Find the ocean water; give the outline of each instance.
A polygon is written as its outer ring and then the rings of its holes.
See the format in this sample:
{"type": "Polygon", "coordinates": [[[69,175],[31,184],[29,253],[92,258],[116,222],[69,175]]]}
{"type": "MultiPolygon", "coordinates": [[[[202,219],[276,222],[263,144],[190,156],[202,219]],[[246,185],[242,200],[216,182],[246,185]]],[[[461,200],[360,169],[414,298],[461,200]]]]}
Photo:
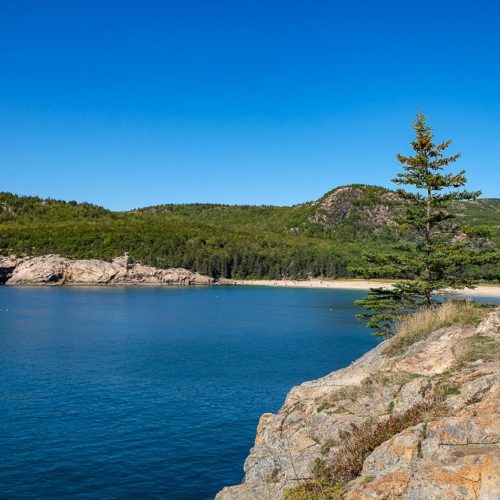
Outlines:
{"type": "Polygon", "coordinates": [[[322,376],[349,363],[379,343],[354,317],[357,310],[352,301],[364,295],[357,291],[255,288],[247,287],[172,288],[0,288],[0,498],[123,498],[127,497],[193,499],[211,498],[224,486],[240,482],[244,460],[253,441],[259,416],[264,412],[278,410],[291,386],[322,376]]]}

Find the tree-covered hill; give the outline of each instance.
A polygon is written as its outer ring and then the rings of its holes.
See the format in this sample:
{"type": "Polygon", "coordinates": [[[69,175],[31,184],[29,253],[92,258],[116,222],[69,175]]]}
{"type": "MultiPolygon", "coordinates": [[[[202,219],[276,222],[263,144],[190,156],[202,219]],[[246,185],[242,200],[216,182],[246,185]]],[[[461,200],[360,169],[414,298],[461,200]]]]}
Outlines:
{"type": "Polygon", "coordinates": [[[57,222],[63,220],[80,220],[96,218],[111,214],[110,211],[94,204],[86,203],[78,203],[75,201],[62,201],[50,199],[44,199],[34,196],[20,196],[9,193],[0,193],[0,222],[26,222],[30,221],[39,222],[43,221],[52,222],[57,222]]]}
{"type": "MultiPolygon", "coordinates": [[[[161,205],[124,212],[113,212],[93,204],[60,201],[0,193],[0,254],[37,255],[56,253],[66,257],[110,259],[128,252],[130,260],[160,267],[183,267],[217,277],[250,278],[280,278],[284,277],[305,278],[309,276],[349,277],[348,267],[355,264],[364,251],[384,251],[396,237],[393,226],[393,217],[398,214],[402,202],[394,192],[375,186],[353,185],[335,188],[316,201],[290,207],[272,206],[235,206],[212,204],[161,205]]],[[[500,199],[483,199],[456,209],[472,225],[487,225],[493,228],[492,239],[500,243],[500,199]]],[[[490,279],[499,278],[495,269],[483,270],[481,276],[490,279]]]]}

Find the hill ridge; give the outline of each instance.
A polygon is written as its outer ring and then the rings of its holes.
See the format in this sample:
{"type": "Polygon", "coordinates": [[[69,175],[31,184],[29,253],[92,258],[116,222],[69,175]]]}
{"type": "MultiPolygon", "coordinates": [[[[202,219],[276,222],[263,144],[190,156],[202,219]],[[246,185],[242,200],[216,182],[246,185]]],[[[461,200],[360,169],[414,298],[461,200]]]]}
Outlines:
{"type": "MultiPolygon", "coordinates": [[[[392,219],[402,205],[394,191],[378,186],[354,184],[335,187],[317,200],[291,206],[260,205],[188,204],[166,204],[125,211],[113,211],[93,204],[0,193],[0,255],[36,255],[57,254],[67,258],[109,260],[127,253],[134,262],[161,268],[181,267],[216,278],[295,278],[324,277],[339,278],[350,277],[349,266],[354,265],[364,251],[384,252],[396,239],[391,229],[392,219]]],[[[500,199],[482,199],[456,208],[469,225],[489,225],[493,230],[492,240],[500,243],[500,199]]],[[[480,271],[479,278],[498,279],[500,273],[491,266],[480,271]]]]}

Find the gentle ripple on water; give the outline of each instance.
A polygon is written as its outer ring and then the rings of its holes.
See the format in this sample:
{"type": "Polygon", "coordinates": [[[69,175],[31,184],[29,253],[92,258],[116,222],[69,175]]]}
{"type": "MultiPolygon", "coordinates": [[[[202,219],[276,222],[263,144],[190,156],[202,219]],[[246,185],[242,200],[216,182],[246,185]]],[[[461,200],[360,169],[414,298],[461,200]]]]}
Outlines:
{"type": "Polygon", "coordinates": [[[241,481],[243,462],[253,441],[259,414],[279,409],[289,388],[303,381],[319,377],[352,361],[378,343],[353,316],[357,311],[352,301],[364,294],[358,291],[221,287],[217,288],[89,289],[33,288],[26,289],[1,287],[0,298],[0,498],[48,497],[119,498],[138,496],[151,498],[198,499],[211,498],[223,486],[241,481]]]}

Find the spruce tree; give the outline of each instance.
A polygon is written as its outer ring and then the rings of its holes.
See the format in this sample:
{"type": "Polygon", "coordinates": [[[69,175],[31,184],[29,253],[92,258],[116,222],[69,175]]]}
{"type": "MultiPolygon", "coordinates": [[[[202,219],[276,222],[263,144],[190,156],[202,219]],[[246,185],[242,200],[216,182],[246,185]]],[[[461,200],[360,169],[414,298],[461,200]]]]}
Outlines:
{"type": "Polygon", "coordinates": [[[395,219],[395,228],[400,242],[390,254],[366,255],[363,267],[355,269],[358,275],[366,277],[386,277],[403,279],[391,288],[372,288],[366,298],[356,301],[368,311],[358,316],[369,320],[367,326],[377,329],[376,333],[384,335],[390,334],[396,321],[406,314],[424,306],[430,306],[439,299],[437,292],[447,289],[474,288],[474,281],[471,276],[471,265],[479,264],[493,260],[496,254],[488,249],[480,248],[476,243],[477,239],[486,237],[486,231],[478,230],[467,232],[455,215],[457,204],[474,200],[480,195],[479,191],[471,192],[463,189],[466,183],[465,171],[451,173],[444,171],[459,159],[460,153],[445,157],[450,140],[435,144],[432,129],[427,123],[424,115],[418,111],[413,127],[416,137],[412,144],[414,156],[396,155],[403,169],[392,181],[401,186],[411,186],[411,192],[401,188],[396,191],[402,202],[402,212],[395,219]]]}

